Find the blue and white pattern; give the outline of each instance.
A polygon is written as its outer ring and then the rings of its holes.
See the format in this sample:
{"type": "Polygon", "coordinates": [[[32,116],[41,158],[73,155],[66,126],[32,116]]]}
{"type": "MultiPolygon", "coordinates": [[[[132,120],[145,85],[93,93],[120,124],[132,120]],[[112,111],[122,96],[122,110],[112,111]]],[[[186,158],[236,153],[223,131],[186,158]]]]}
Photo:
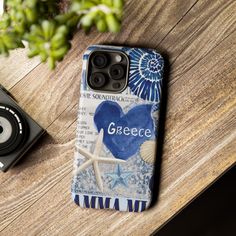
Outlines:
{"type": "Polygon", "coordinates": [[[126,187],[124,188],[128,188],[128,179],[133,173],[129,171],[130,172],[123,172],[123,171],[120,165],[118,164],[116,167],[115,171],[112,173],[107,173],[106,175],[111,178],[111,189],[115,189],[114,188],[119,185],[126,187]]]}
{"type": "Polygon", "coordinates": [[[130,72],[129,83],[128,85],[133,93],[139,97],[145,100],[153,102],[160,102],[161,90],[163,75],[164,61],[161,55],[153,50],[143,49],[138,48],[134,48],[126,51],[129,56],[130,60],[130,72]]]}
{"type": "Polygon", "coordinates": [[[83,59],[83,67],[80,96],[79,113],[77,127],[77,133],[75,159],[75,169],[72,187],[72,195],[75,202],[81,207],[101,209],[113,209],[121,211],[139,212],[143,211],[149,207],[152,199],[152,191],[155,185],[153,176],[155,163],[147,163],[141,154],[140,149],[141,145],[145,142],[151,141],[155,142],[157,139],[160,105],[161,90],[163,75],[164,61],[160,54],[153,50],[96,45],[87,49],[83,59]],[[96,49],[101,49],[115,51],[117,50],[126,53],[130,60],[129,77],[128,87],[121,94],[113,94],[97,92],[90,89],[87,85],[87,68],[89,55],[96,49]],[[97,144],[99,147],[99,154],[104,161],[96,165],[86,166],[87,157],[88,153],[98,151],[97,144]],[[120,160],[119,164],[113,162],[105,161],[107,159],[120,160]],[[103,138],[99,140],[99,134],[103,132],[103,138]],[[98,179],[98,168],[100,173],[98,179]]]}

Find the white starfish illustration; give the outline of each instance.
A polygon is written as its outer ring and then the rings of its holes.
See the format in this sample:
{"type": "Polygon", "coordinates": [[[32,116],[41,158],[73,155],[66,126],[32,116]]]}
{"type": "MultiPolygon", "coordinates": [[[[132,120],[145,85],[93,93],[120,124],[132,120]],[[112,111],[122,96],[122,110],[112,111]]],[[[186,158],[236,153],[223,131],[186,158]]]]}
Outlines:
{"type": "Polygon", "coordinates": [[[85,157],[88,159],[88,160],[84,162],[84,163],[77,168],[76,173],[77,174],[88,167],[88,166],[93,165],[95,175],[97,182],[97,184],[100,190],[103,191],[103,184],[99,167],[98,163],[100,162],[107,163],[123,163],[126,161],[114,158],[101,157],[99,156],[102,149],[103,143],[104,131],[105,130],[101,129],[97,139],[93,153],[91,153],[87,150],[81,147],[77,146],[79,153],[80,153],[85,157]]]}

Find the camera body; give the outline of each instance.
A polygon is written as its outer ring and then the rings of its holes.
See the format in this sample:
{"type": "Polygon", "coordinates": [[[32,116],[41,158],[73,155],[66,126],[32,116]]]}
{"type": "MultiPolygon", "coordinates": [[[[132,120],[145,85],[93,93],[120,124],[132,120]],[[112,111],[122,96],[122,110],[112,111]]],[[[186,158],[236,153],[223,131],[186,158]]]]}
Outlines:
{"type": "Polygon", "coordinates": [[[17,162],[29,149],[46,131],[32,119],[27,113],[22,110],[10,94],[0,84],[0,170],[5,172],[17,162]]]}

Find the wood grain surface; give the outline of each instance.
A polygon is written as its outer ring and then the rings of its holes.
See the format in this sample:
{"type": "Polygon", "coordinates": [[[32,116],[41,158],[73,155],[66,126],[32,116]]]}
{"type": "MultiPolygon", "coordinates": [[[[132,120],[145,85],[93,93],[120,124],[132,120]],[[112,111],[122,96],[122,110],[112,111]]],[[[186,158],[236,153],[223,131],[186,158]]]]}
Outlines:
{"type": "Polygon", "coordinates": [[[102,34],[92,31],[89,35],[79,32],[73,41],[73,48],[64,60],[54,72],[49,71],[46,65],[40,64],[38,59],[28,60],[25,50],[17,50],[8,58],[0,58],[0,83],[10,91],[26,111],[49,132],[22,160],[17,166],[5,174],[0,173],[0,236],[48,235],[149,235],[156,231],[226,171],[236,163],[236,0],[207,1],[203,0],[176,1],[168,0],[149,1],[145,0],[127,0],[122,32],[118,34],[102,34]],[[81,71],[82,55],[89,44],[105,44],[138,46],[154,48],[160,51],[169,62],[168,71],[168,95],[163,154],[162,158],[160,191],[158,203],[151,209],[142,213],[122,213],[114,211],[83,209],[76,206],[71,199],[70,190],[72,175],[73,157],[81,71]]]}

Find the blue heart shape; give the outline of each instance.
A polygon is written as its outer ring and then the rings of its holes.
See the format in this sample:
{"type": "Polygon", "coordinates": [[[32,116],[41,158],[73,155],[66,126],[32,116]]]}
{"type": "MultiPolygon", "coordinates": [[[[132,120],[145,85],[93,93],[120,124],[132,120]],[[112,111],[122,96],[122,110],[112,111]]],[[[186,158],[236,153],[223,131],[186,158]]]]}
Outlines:
{"type": "Polygon", "coordinates": [[[104,137],[103,141],[106,146],[111,152],[115,158],[126,160],[130,157],[137,153],[141,144],[145,141],[151,138],[154,134],[154,123],[152,117],[151,118],[152,105],[138,105],[130,110],[125,115],[119,104],[115,102],[109,101],[105,101],[100,104],[97,108],[95,112],[94,119],[95,124],[99,133],[102,128],[104,131],[104,137]],[[122,130],[119,128],[116,127],[122,127],[122,130]],[[137,132],[140,131],[140,133],[137,132]]]}

